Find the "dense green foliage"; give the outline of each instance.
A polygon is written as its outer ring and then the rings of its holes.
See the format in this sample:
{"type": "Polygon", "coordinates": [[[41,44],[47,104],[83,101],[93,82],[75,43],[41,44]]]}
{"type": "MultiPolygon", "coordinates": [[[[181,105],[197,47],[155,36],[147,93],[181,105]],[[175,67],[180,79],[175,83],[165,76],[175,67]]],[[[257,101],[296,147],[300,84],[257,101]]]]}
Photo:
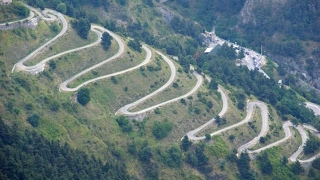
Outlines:
{"type": "Polygon", "coordinates": [[[65,3],[59,3],[56,8],[56,10],[64,14],[66,14],[67,10],[67,7],[65,3]]]}
{"type": "Polygon", "coordinates": [[[128,45],[129,47],[136,51],[141,52],[142,52],[141,46],[142,46],[139,40],[137,38],[133,40],[129,40],[128,45]]]}
{"type": "Polygon", "coordinates": [[[91,25],[89,20],[87,19],[83,19],[83,18],[79,20],[77,20],[72,22],[72,26],[77,32],[77,33],[81,38],[86,39],[87,39],[89,32],[91,28],[91,25]]]}
{"type": "Polygon", "coordinates": [[[312,163],[312,167],[318,170],[320,170],[320,158],[315,159],[312,163]]]}
{"type": "Polygon", "coordinates": [[[187,151],[192,144],[192,142],[190,142],[188,136],[184,136],[181,142],[181,146],[180,146],[183,151],[187,151]]]}
{"type": "Polygon", "coordinates": [[[37,127],[39,124],[40,118],[39,114],[35,113],[33,114],[27,118],[27,120],[33,127],[37,127]]]}
{"type": "Polygon", "coordinates": [[[20,132],[15,125],[11,127],[7,125],[0,119],[0,165],[1,169],[0,174],[0,179],[129,179],[129,178],[125,165],[121,162],[116,160],[111,156],[106,164],[104,164],[99,160],[94,157],[89,156],[83,152],[71,149],[67,144],[62,145],[58,142],[48,140],[32,131],[20,132]]]}
{"type": "Polygon", "coordinates": [[[181,151],[178,147],[174,146],[171,147],[165,151],[164,152],[159,150],[159,152],[158,152],[162,159],[163,163],[169,167],[173,167],[178,168],[176,167],[181,167],[181,166],[183,162],[183,156],[181,151]]]}
{"type": "Polygon", "coordinates": [[[170,123],[168,119],[163,120],[165,121],[160,122],[158,121],[154,122],[152,129],[152,132],[154,136],[158,139],[162,139],[166,137],[169,134],[173,127],[173,123],[171,121],[170,123]]]}
{"type": "Polygon", "coordinates": [[[111,42],[112,38],[109,33],[105,32],[104,32],[102,36],[101,43],[104,49],[104,50],[108,50],[111,45],[111,42]]]}
{"type": "Polygon", "coordinates": [[[313,136],[310,136],[310,137],[307,141],[304,147],[303,148],[304,154],[308,155],[309,154],[313,154],[319,150],[320,148],[320,140],[317,138],[313,136]]]}
{"type": "Polygon", "coordinates": [[[320,12],[320,1],[318,0],[314,1],[310,0],[302,1],[295,0],[291,0],[282,5],[281,4],[279,8],[273,9],[271,3],[261,7],[255,7],[254,12],[256,19],[256,24],[252,23],[244,24],[243,29],[247,32],[245,38],[250,45],[258,44],[257,40],[261,41],[265,43],[267,48],[273,53],[278,54],[294,57],[299,54],[303,52],[300,40],[309,40],[320,41],[320,36],[317,32],[320,26],[320,20],[319,22],[320,12]],[[276,33],[280,33],[284,35],[284,37],[275,41],[269,38],[271,36],[276,33]]]}
{"type": "Polygon", "coordinates": [[[189,150],[186,156],[186,162],[192,166],[193,167],[197,169],[201,172],[207,176],[213,171],[212,165],[209,164],[209,159],[207,155],[205,153],[205,144],[197,144],[193,146],[191,150],[189,150]]]}
{"type": "Polygon", "coordinates": [[[131,125],[129,119],[124,116],[120,116],[116,118],[116,121],[120,127],[123,132],[131,133],[129,132],[131,132],[133,128],[132,123],[131,125]]]}
{"type": "MultiPolygon", "coordinates": [[[[272,79],[267,79],[260,73],[256,71],[250,71],[245,67],[241,66],[237,67],[234,62],[220,56],[208,56],[205,54],[200,54],[196,62],[197,66],[205,71],[209,74],[215,79],[219,80],[226,84],[230,84],[243,90],[245,94],[250,95],[252,94],[259,98],[261,101],[269,103],[275,106],[277,111],[286,121],[287,115],[291,115],[301,122],[304,123],[309,123],[315,125],[319,122],[318,118],[314,115],[312,111],[305,107],[303,103],[298,97],[296,92],[292,89],[280,88],[276,80],[272,79]]],[[[244,108],[244,103],[245,97],[242,93],[237,93],[238,105],[239,109],[244,108]]]]}
{"type": "Polygon", "coordinates": [[[319,16],[320,18],[320,0],[308,0],[304,1],[294,0],[289,0],[284,3],[271,2],[265,2],[263,5],[258,3],[254,5],[251,13],[252,17],[246,17],[245,23],[242,23],[243,19],[237,17],[240,11],[244,6],[245,0],[229,0],[225,1],[211,0],[206,0],[199,3],[197,1],[175,0],[177,3],[168,3],[169,6],[175,7],[177,4],[181,6],[180,12],[185,15],[189,14],[209,30],[211,30],[213,26],[216,30],[217,35],[225,39],[239,42],[245,46],[249,46],[255,49],[259,49],[262,44],[268,52],[274,55],[278,55],[292,57],[305,53],[303,46],[301,41],[310,40],[320,42],[320,36],[318,32],[320,25],[319,16]],[[278,38],[269,38],[275,35],[278,38]]]}
{"type": "Polygon", "coordinates": [[[18,17],[19,18],[27,17],[31,11],[20,2],[14,1],[12,4],[8,5],[0,5],[0,22],[2,21],[11,20],[11,18],[15,18],[14,16],[18,17]]]}
{"type": "Polygon", "coordinates": [[[257,159],[259,163],[259,167],[261,172],[268,175],[272,174],[273,168],[272,164],[271,163],[269,157],[268,159],[268,155],[265,151],[262,155],[257,158],[257,159]]]}
{"type": "Polygon", "coordinates": [[[241,153],[240,157],[236,162],[238,169],[240,173],[240,178],[246,180],[251,180],[255,179],[251,171],[250,170],[250,158],[248,154],[246,153],[241,153]]]}
{"type": "MultiPolygon", "coordinates": [[[[226,168],[234,170],[232,162],[236,163],[239,173],[239,179],[252,179],[260,173],[250,170],[250,160],[247,154],[242,154],[239,160],[233,152],[228,161],[224,159],[230,150],[229,144],[223,142],[222,137],[219,142],[214,136],[212,142],[206,133],[207,142],[193,145],[186,136],[182,139],[180,149],[174,145],[166,146],[156,145],[159,139],[166,137],[173,127],[172,123],[165,121],[161,122],[157,121],[148,129],[157,139],[151,139],[149,144],[144,138],[149,132],[144,132],[143,123],[132,121],[123,116],[114,118],[120,128],[110,129],[112,133],[121,133],[121,137],[115,142],[120,142],[118,150],[111,147],[119,145],[110,144],[104,139],[110,151],[118,160],[114,160],[111,156],[106,165],[92,157],[93,161],[97,161],[92,166],[97,167],[93,170],[80,167],[81,171],[83,168],[84,174],[77,169],[80,179],[106,179],[104,175],[111,173],[109,179],[124,179],[128,178],[123,162],[134,163],[136,159],[140,165],[137,169],[144,179],[158,179],[160,173],[167,170],[161,168],[166,166],[177,170],[181,175],[187,172],[180,167],[185,168],[185,162],[201,173],[208,179],[228,179],[218,176],[210,177],[214,174],[218,174],[226,168]],[[220,161],[220,170],[216,169],[217,161],[220,161]],[[95,173],[96,176],[86,175],[85,173],[95,173]],[[123,153],[123,147],[130,155],[123,153]],[[213,142],[214,146],[206,145],[213,142]],[[97,177],[99,172],[102,176],[97,177]],[[126,142],[129,138],[130,143],[126,142]]],[[[135,37],[135,40],[130,40],[128,44],[131,48],[141,52],[140,40],[159,48],[171,55],[179,55],[179,62],[183,67],[185,72],[189,72],[189,64],[198,65],[198,70],[210,74],[213,78],[208,86],[215,91],[219,82],[226,86],[233,85],[239,91],[231,93],[239,109],[244,109],[245,105],[246,95],[255,95],[261,100],[276,106],[279,113],[284,119],[293,116],[301,122],[307,122],[313,124],[317,121],[312,113],[304,107],[294,90],[281,89],[274,79],[267,80],[260,73],[249,71],[243,67],[235,67],[233,59],[242,57],[236,55],[232,47],[222,46],[217,56],[209,57],[196,52],[201,42],[200,34],[203,30],[201,26],[179,16],[174,16],[166,25],[177,34],[167,37],[155,37],[146,22],[142,23],[135,19],[132,23],[130,19],[127,27],[118,27],[114,21],[106,21],[105,26],[112,30],[116,30],[127,36],[135,37]],[[182,39],[176,40],[176,35],[182,39]]],[[[174,0],[182,5],[186,13],[188,7],[200,7],[207,12],[197,12],[195,18],[202,19],[204,13],[207,20],[202,22],[211,28],[212,22],[216,23],[217,32],[228,38],[233,39],[239,38],[233,27],[236,21],[233,16],[238,13],[243,5],[244,0],[227,0],[223,2],[215,0],[201,2],[189,0],[174,0]]],[[[78,34],[85,37],[90,28],[88,28],[88,22],[95,22],[95,17],[87,14],[80,6],[91,3],[95,6],[103,6],[107,9],[109,1],[96,0],[92,1],[86,0],[56,0],[52,1],[46,0],[28,0],[32,2],[38,3],[38,7],[53,7],[60,11],[78,19],[75,23],[78,29],[78,34]],[[61,3],[66,5],[66,10],[61,7],[57,8],[61,3]],[[86,23],[78,24],[81,20],[87,21],[86,23]]],[[[300,164],[288,165],[281,158],[277,159],[266,153],[256,159],[263,177],[271,176],[275,179],[293,179],[292,172],[300,175],[303,171],[300,164]],[[282,169],[283,174],[279,173],[282,169]]],[[[27,91],[30,92],[33,87],[28,80],[19,76],[13,76],[13,80],[27,91]]],[[[51,111],[59,111],[60,102],[44,97],[51,111]]],[[[62,179],[62,173],[69,179],[73,178],[63,165],[58,164],[60,176],[53,176],[62,179]]],[[[20,112],[14,105],[14,101],[8,100],[7,108],[12,114],[20,112]]],[[[74,113],[77,109],[69,103],[61,103],[62,108],[67,108],[70,113],[74,113]]],[[[155,2],[151,0],[142,0],[142,7],[153,7],[155,2]]],[[[213,106],[212,101],[197,96],[210,110],[213,106]]],[[[291,53],[299,46],[294,39],[286,43],[292,46],[291,53]]],[[[161,65],[156,67],[148,64],[147,68],[150,72],[161,70],[161,65]]],[[[35,107],[30,103],[25,106],[29,113],[27,117],[32,117],[31,112],[35,107]]],[[[125,6],[132,2],[125,0],[117,0],[112,2],[125,6]]],[[[227,124],[227,119],[216,117],[218,125],[227,124]]],[[[112,83],[121,85],[120,78],[111,77],[112,83]]],[[[189,100],[183,99],[179,102],[185,105],[189,105],[189,100]]],[[[81,159],[78,151],[72,151],[71,154],[81,159]]],[[[87,125],[95,135],[95,125],[87,125]]],[[[201,109],[196,107],[194,113],[201,114],[201,109]]],[[[155,114],[163,114],[160,109],[155,109],[155,114]]],[[[232,133],[229,137],[231,142],[236,138],[232,133]]],[[[91,166],[91,161],[85,160],[86,165],[91,166]]],[[[56,68],[56,64],[50,64],[50,68],[56,68]]],[[[6,86],[6,82],[1,82],[1,86],[6,86]]],[[[36,126],[42,123],[40,117],[38,122],[36,126]]],[[[107,46],[109,37],[105,37],[107,46]]],[[[64,159],[72,161],[70,157],[64,159]]],[[[173,86],[178,87],[177,82],[173,86]]],[[[81,165],[85,163],[77,161],[81,165]]],[[[187,179],[186,175],[181,176],[187,179]]],[[[294,80],[285,82],[294,82],[294,80]]]]}
{"type": "Polygon", "coordinates": [[[91,99],[90,94],[90,90],[87,88],[81,88],[78,93],[77,95],[77,99],[80,104],[82,105],[86,105],[91,99]]]}

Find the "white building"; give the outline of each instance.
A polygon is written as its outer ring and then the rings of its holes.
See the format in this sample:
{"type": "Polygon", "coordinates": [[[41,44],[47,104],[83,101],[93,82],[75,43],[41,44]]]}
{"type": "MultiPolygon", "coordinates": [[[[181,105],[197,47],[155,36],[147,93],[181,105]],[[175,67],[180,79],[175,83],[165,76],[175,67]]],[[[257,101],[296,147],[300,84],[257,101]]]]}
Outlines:
{"type": "Polygon", "coordinates": [[[12,0],[0,0],[0,4],[11,4],[12,2],[12,0]]]}

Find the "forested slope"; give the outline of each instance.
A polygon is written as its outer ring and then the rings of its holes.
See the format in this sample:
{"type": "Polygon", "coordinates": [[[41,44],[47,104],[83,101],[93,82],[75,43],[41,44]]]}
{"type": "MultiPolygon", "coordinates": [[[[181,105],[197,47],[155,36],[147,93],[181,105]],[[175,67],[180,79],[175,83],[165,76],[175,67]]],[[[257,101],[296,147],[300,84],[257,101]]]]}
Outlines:
{"type": "MultiPolygon", "coordinates": [[[[156,1],[146,0],[138,1],[121,0],[111,1],[72,1],[28,0],[30,4],[41,8],[49,7],[75,18],[71,20],[75,31],[79,28],[79,21],[86,25],[83,31],[89,31],[89,22],[100,24],[122,35],[124,40],[132,36],[136,40],[128,40],[128,45],[124,57],[118,60],[124,64],[141,59],[144,55],[139,41],[143,41],[169,54],[178,56],[180,65],[176,62],[178,78],[167,93],[178,91],[186,91],[195,79],[190,72],[189,65],[194,64],[198,72],[204,72],[212,77],[212,81],[204,83],[198,92],[173,104],[152,110],[142,122],[114,115],[118,108],[153,91],[161,85],[169,75],[169,67],[156,56],[151,64],[127,75],[113,77],[108,80],[87,85],[83,91],[86,97],[92,96],[80,105],[77,100],[82,93],[59,93],[58,86],[65,77],[61,74],[71,70],[62,68],[74,67],[79,68],[82,57],[74,55],[64,57],[53,62],[43,72],[36,76],[23,72],[10,73],[11,67],[4,65],[13,64],[18,60],[7,58],[9,51],[5,51],[6,62],[0,61],[0,94],[4,99],[0,104],[1,116],[5,123],[0,122],[0,148],[1,178],[97,179],[277,179],[319,179],[319,166],[315,162],[305,170],[298,161],[289,163],[286,156],[301,145],[300,134],[294,131],[294,137],[287,142],[290,146],[281,146],[269,149],[252,160],[246,152],[237,157],[236,147],[257,136],[261,118],[257,109],[251,122],[217,136],[210,137],[211,130],[216,130],[241,120],[246,114],[246,101],[258,99],[267,103],[270,109],[270,131],[258,145],[264,146],[265,141],[273,141],[274,137],[281,138],[281,121],[289,119],[296,123],[309,123],[320,129],[319,119],[302,104],[308,99],[319,104],[319,98],[307,92],[302,91],[307,99],[303,98],[291,87],[294,81],[286,80],[284,88],[280,88],[277,79],[279,74],[276,69],[270,68],[271,79],[267,79],[256,71],[250,71],[245,67],[237,67],[233,61],[236,56],[234,49],[226,47],[220,49],[215,57],[203,54],[201,34],[205,29],[191,19],[195,18],[209,28],[211,24],[203,20],[201,13],[189,18],[163,6],[156,1]],[[231,98],[227,117],[221,118],[204,132],[206,139],[198,143],[191,143],[185,136],[181,142],[181,137],[188,131],[202,124],[217,114],[221,106],[221,96],[216,90],[219,82],[231,98]],[[73,59],[79,60],[74,64],[73,59]]],[[[211,1],[195,4],[195,1],[175,1],[182,4],[184,11],[191,7],[198,7],[215,13],[206,14],[210,21],[216,21],[217,31],[222,36],[233,36],[242,40],[247,46],[252,43],[237,35],[240,31],[231,29],[237,22],[237,14],[241,12],[244,1],[211,1]],[[230,25],[225,32],[226,24],[230,25]]],[[[24,29],[7,32],[10,37],[19,34],[23,37],[35,30],[24,29]]],[[[311,146],[314,154],[319,151],[320,143],[312,137],[311,146]]],[[[39,33],[30,42],[47,38],[39,33]]],[[[90,77],[100,75],[101,71],[93,71],[90,77]]],[[[78,52],[91,56],[98,53],[78,52]]],[[[181,7],[169,4],[179,12],[181,7]]],[[[93,56],[90,61],[96,60],[93,56]]]]}
{"type": "Polygon", "coordinates": [[[320,1],[307,0],[305,1],[292,0],[280,1],[260,1],[258,2],[250,0],[243,1],[231,0],[221,2],[219,1],[202,1],[202,4],[197,1],[177,0],[167,1],[168,5],[185,15],[190,14],[193,19],[199,22],[206,27],[209,31],[214,27],[218,36],[231,41],[236,42],[246,47],[250,47],[259,51],[261,46],[263,47],[263,53],[266,54],[285,68],[289,72],[297,74],[299,78],[302,73],[306,73],[308,78],[301,77],[316,87],[319,87],[319,62],[316,60],[319,58],[320,40],[319,32],[320,26],[320,1]],[[180,4],[180,8],[175,7],[180,4]]]}

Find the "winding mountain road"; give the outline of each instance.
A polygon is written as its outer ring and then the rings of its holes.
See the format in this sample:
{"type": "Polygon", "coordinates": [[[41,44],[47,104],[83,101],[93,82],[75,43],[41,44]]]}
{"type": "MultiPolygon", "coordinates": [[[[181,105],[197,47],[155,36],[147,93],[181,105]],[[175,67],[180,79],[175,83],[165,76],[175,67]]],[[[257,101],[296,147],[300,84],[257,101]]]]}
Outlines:
{"type": "Polygon", "coordinates": [[[168,81],[161,87],[152,93],[132,103],[128,104],[121,108],[116,112],[116,115],[122,114],[123,115],[130,116],[134,116],[153,110],[157,108],[165,105],[179,100],[183,98],[185,98],[196,92],[203,82],[203,77],[195,71],[194,72],[193,74],[195,75],[197,79],[197,83],[191,91],[190,91],[186,94],[176,98],[163,102],[145,109],[135,112],[129,112],[130,109],[134,107],[162,91],[172,84],[176,76],[176,69],[172,61],[160,52],[156,50],[156,53],[160,55],[166,61],[169,66],[171,70],[171,75],[168,81]]]}
{"type": "Polygon", "coordinates": [[[238,126],[248,122],[251,118],[253,113],[253,110],[254,106],[258,106],[261,110],[262,123],[262,127],[260,132],[258,136],[257,136],[249,142],[243,145],[239,148],[238,147],[238,152],[243,152],[249,148],[250,147],[256,144],[259,140],[259,139],[267,134],[269,128],[268,123],[268,107],[264,104],[266,103],[258,102],[249,102],[247,105],[247,115],[245,119],[241,122],[237,124],[239,124],[238,126]]]}
{"type": "MultiPolygon", "coordinates": [[[[75,88],[68,88],[67,86],[70,82],[84,74],[92,70],[101,66],[106,63],[119,57],[124,51],[124,44],[120,38],[114,33],[102,27],[95,25],[91,26],[95,28],[95,29],[99,29],[103,31],[107,32],[115,39],[119,46],[119,49],[117,53],[111,57],[89,68],[84,70],[77,74],[71,77],[61,84],[59,90],[62,91],[68,91],[68,92],[72,91],[76,91],[82,87],[83,86],[89,83],[94,82],[98,80],[110,77],[112,75],[108,75],[96,78],[85,82],[81,84],[75,88]]],[[[151,52],[150,49],[145,46],[143,46],[143,49],[146,50],[147,54],[146,60],[143,62],[145,63],[150,60],[151,56],[151,52]]],[[[137,68],[131,68],[131,69],[121,73],[122,72],[118,72],[118,74],[114,73],[113,75],[115,75],[122,74],[129,71],[136,69],[137,68]]],[[[102,39],[100,38],[99,38],[100,40],[102,39]]]]}
{"type": "MultiPolygon", "coordinates": [[[[25,66],[23,63],[35,56],[38,52],[63,35],[66,31],[68,27],[67,21],[61,13],[52,10],[46,9],[42,13],[31,7],[27,6],[31,9],[32,13],[34,12],[38,14],[41,19],[48,21],[55,21],[57,16],[63,25],[62,30],[53,38],[19,61],[13,66],[12,73],[15,69],[27,71],[33,74],[36,74],[44,70],[45,63],[49,61],[65,54],[77,51],[94,46],[100,43],[102,34],[102,32],[107,32],[115,39],[119,46],[118,52],[111,57],[89,68],[84,70],[68,79],[61,84],[59,90],[67,92],[77,91],[82,87],[90,83],[106,78],[126,73],[147,64],[150,60],[152,55],[151,50],[144,44],[143,48],[146,52],[146,57],[144,61],[138,65],[128,69],[107,75],[98,77],[87,81],[74,88],[67,88],[68,83],[90,71],[103,65],[108,62],[117,58],[124,52],[124,43],[116,34],[104,28],[93,24],[91,30],[96,33],[98,37],[96,41],[90,44],[63,52],[47,58],[33,66],[25,66]]],[[[256,150],[247,150],[249,148],[257,143],[261,137],[265,136],[269,129],[268,122],[268,109],[265,103],[259,101],[247,102],[247,114],[244,120],[237,123],[214,132],[209,135],[213,136],[247,123],[252,117],[255,107],[261,108],[262,126],[260,133],[257,136],[247,143],[238,148],[238,154],[246,151],[249,153],[259,153],[264,150],[280,144],[284,142],[292,136],[290,129],[292,123],[288,121],[283,123],[283,128],[285,132],[285,137],[278,141],[256,150]]],[[[195,71],[193,72],[197,79],[197,83],[193,88],[193,89],[186,94],[136,112],[129,112],[130,109],[150,98],[156,95],[171,85],[176,77],[176,68],[171,60],[159,51],[156,51],[170,67],[171,73],[169,80],[160,88],[146,96],[119,109],[115,114],[117,115],[121,114],[127,116],[135,116],[179,100],[187,97],[194,93],[199,89],[203,82],[203,77],[195,71]]],[[[319,133],[314,128],[307,125],[294,127],[301,133],[302,143],[296,152],[289,157],[290,162],[298,160],[302,163],[310,162],[320,156],[320,153],[306,160],[301,160],[297,158],[302,152],[304,145],[308,138],[308,135],[304,128],[312,130],[315,133],[319,133]]],[[[205,136],[197,137],[196,134],[215,121],[214,118],[204,124],[186,134],[191,141],[196,141],[205,139],[205,136]]],[[[222,109],[219,114],[220,117],[224,115],[228,108],[228,97],[219,85],[218,90],[221,94],[223,105],[222,109]]],[[[315,115],[320,115],[320,106],[312,103],[307,102],[306,106],[314,111],[315,115]]]]}
{"type": "Polygon", "coordinates": [[[284,130],[285,134],[285,137],[284,138],[280,140],[263,147],[256,150],[247,150],[248,153],[256,154],[261,152],[262,151],[272,147],[277,146],[282,143],[289,139],[292,135],[291,130],[290,132],[290,127],[292,127],[293,126],[291,122],[289,121],[285,121],[287,122],[284,122],[282,126],[284,130]]]}
{"type": "Polygon", "coordinates": [[[307,133],[303,127],[302,125],[298,125],[296,128],[299,132],[301,136],[302,140],[302,144],[301,144],[296,152],[289,157],[289,160],[293,162],[295,162],[296,161],[298,156],[303,152],[303,147],[305,144],[308,138],[308,134],[307,133]]]}
{"type": "MultiPolygon", "coordinates": [[[[196,134],[206,127],[211,124],[215,121],[215,117],[204,124],[197,128],[191,131],[186,134],[191,141],[196,141],[205,139],[205,136],[198,137],[194,135],[196,134]]],[[[218,88],[218,92],[220,92],[223,104],[223,105],[222,109],[218,115],[221,117],[225,114],[228,108],[228,101],[227,96],[220,86],[218,88]]],[[[211,136],[215,135],[216,134],[212,133],[211,136]]]]}
{"type": "MultiPolygon", "coordinates": [[[[68,25],[67,21],[66,20],[62,14],[56,11],[52,10],[46,10],[45,12],[54,14],[55,15],[62,21],[63,26],[61,30],[58,35],[57,35],[53,38],[35,50],[15,64],[12,70],[13,73],[16,67],[17,70],[28,71],[32,73],[35,72],[41,72],[44,68],[44,64],[42,63],[38,63],[38,65],[30,67],[24,65],[23,63],[30,59],[38,53],[44,48],[60,37],[67,31],[68,25]]],[[[37,10],[33,8],[33,11],[38,12],[37,10]]],[[[42,19],[46,19],[46,18],[42,16],[41,15],[42,19]]],[[[50,20],[54,19],[56,18],[51,17],[50,20]]],[[[41,14],[40,11],[39,14],[41,14]]]]}
{"type": "Polygon", "coordinates": [[[70,92],[79,90],[82,87],[90,83],[96,82],[96,81],[118,75],[123,74],[136,69],[148,63],[149,63],[152,54],[150,49],[144,45],[143,44],[143,48],[147,53],[145,60],[140,64],[134,67],[118,72],[102,76],[89,80],[81,84],[74,88],[69,88],[67,87],[68,83],[72,81],[78,77],[104,64],[105,63],[110,61],[118,57],[119,56],[115,56],[115,55],[100,63],[95,66],[93,66],[90,68],[85,70],[70,78],[61,84],[59,90],[61,91],[65,91],[70,92]]]}
{"type": "Polygon", "coordinates": [[[5,26],[10,25],[14,23],[21,22],[28,20],[31,20],[35,15],[33,11],[30,11],[29,16],[25,18],[12,21],[5,23],[0,23],[0,26],[5,26]]]}

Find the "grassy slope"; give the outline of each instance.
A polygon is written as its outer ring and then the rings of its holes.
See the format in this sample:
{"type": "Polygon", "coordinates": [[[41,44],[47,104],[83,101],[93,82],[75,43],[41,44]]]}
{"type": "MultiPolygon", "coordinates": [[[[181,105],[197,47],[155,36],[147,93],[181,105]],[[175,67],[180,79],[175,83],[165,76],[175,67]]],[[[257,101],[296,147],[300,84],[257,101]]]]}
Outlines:
{"type": "Polygon", "coordinates": [[[50,29],[47,23],[43,21],[39,21],[39,27],[34,30],[29,30],[24,28],[6,31],[0,31],[0,43],[3,50],[4,54],[1,58],[5,61],[7,67],[13,67],[14,64],[21,59],[41,45],[59,33],[50,31],[50,29]]]}
{"type": "MultiPolygon", "coordinates": [[[[173,145],[179,145],[181,137],[187,132],[199,126],[216,115],[221,110],[221,101],[218,94],[214,92],[210,94],[204,84],[199,91],[204,93],[206,98],[212,100],[214,108],[206,112],[206,105],[199,101],[195,93],[192,100],[187,99],[187,105],[182,105],[179,101],[161,108],[161,115],[150,111],[145,122],[144,135],[138,130],[128,134],[122,133],[114,119],[114,113],[122,106],[138,99],[153,91],[165,83],[159,83],[151,89],[150,85],[168,78],[169,74],[165,67],[159,72],[142,71],[138,70],[116,77],[119,83],[115,84],[109,78],[89,85],[92,101],[85,107],[81,106],[75,102],[75,93],[58,93],[58,83],[94,63],[87,61],[90,54],[100,55],[103,51],[101,47],[91,49],[63,57],[58,61],[56,70],[50,71],[34,76],[20,72],[9,75],[13,78],[18,77],[25,79],[31,85],[31,91],[29,92],[19,85],[15,85],[9,92],[13,95],[8,95],[0,105],[0,111],[5,117],[6,122],[11,124],[15,123],[22,128],[33,129],[42,134],[47,138],[69,143],[72,147],[83,150],[100,158],[105,161],[105,154],[110,152],[111,147],[117,147],[121,157],[127,162],[129,173],[142,178],[140,161],[134,156],[127,154],[126,150],[129,142],[134,141],[142,142],[147,140],[149,145],[155,149],[167,148],[173,145]],[[155,139],[151,133],[151,129],[154,121],[160,121],[167,117],[175,126],[166,138],[160,141],[155,139]],[[32,103],[34,108],[41,116],[41,121],[38,128],[33,128],[24,120],[33,112],[25,109],[27,103],[32,103]],[[51,101],[59,101],[61,106],[58,112],[50,111],[51,101]],[[9,101],[13,101],[14,107],[20,111],[9,112],[8,105],[9,101]],[[202,110],[200,114],[194,113],[195,106],[202,110]],[[71,107],[78,110],[67,110],[71,107]],[[78,63],[72,63],[76,58],[78,63]]],[[[14,31],[1,31],[1,39],[5,44],[5,55],[1,57],[5,60],[7,73],[9,72],[14,63],[40,44],[48,37],[53,37],[54,33],[50,32],[47,24],[41,23],[38,29],[30,31],[25,29],[28,38],[18,37],[14,31]],[[37,34],[37,39],[30,38],[32,34],[37,34]],[[30,42],[30,46],[24,45],[30,42]],[[11,57],[19,57],[14,59],[11,57]]],[[[219,165],[226,157],[233,147],[238,146],[248,140],[243,138],[230,142],[228,138],[229,133],[240,137],[241,132],[245,132],[246,137],[250,138],[258,134],[261,125],[255,123],[256,131],[246,126],[241,127],[237,130],[232,130],[221,136],[215,136],[205,149],[210,156],[210,162],[213,166],[215,172],[228,174],[228,179],[233,179],[235,172],[235,164],[229,164],[224,171],[220,170],[219,165]]],[[[199,173],[185,164],[180,168],[170,168],[159,162],[160,177],[166,179],[183,179],[199,173]]],[[[237,122],[245,117],[245,112],[238,111],[230,101],[230,108],[226,116],[228,123],[237,122]]],[[[126,54],[118,60],[125,61],[131,55],[135,57],[144,57],[144,55],[128,50],[130,55],[126,54]]],[[[111,49],[103,54],[104,58],[112,55],[117,49],[114,42],[111,49]]],[[[281,151],[289,154],[300,143],[294,140],[290,148],[281,151]]],[[[111,67],[106,66],[102,68],[112,69],[112,67],[123,68],[118,63],[111,67]]],[[[101,58],[93,56],[94,62],[99,62],[101,58]]],[[[275,118],[277,128],[279,125],[279,119],[275,118]]],[[[255,114],[256,123],[261,119],[255,114]]],[[[185,74],[181,74],[182,79],[187,79],[185,74]]],[[[188,92],[190,87],[181,89],[188,92]]],[[[208,132],[213,130],[209,127],[208,132]]]]}
{"type": "MultiPolygon", "coordinates": [[[[71,26],[71,22],[69,18],[66,18],[68,22],[68,29],[64,35],[59,38],[51,44],[47,46],[44,50],[40,51],[37,55],[25,63],[27,65],[34,65],[41,61],[42,60],[53,55],[60,53],[67,50],[76,48],[85,45],[89,44],[93,42],[97,39],[97,35],[94,32],[90,31],[88,37],[88,39],[84,39],[80,38],[79,37],[71,26]]],[[[59,31],[60,31],[62,27],[60,27],[59,31]]]]}

